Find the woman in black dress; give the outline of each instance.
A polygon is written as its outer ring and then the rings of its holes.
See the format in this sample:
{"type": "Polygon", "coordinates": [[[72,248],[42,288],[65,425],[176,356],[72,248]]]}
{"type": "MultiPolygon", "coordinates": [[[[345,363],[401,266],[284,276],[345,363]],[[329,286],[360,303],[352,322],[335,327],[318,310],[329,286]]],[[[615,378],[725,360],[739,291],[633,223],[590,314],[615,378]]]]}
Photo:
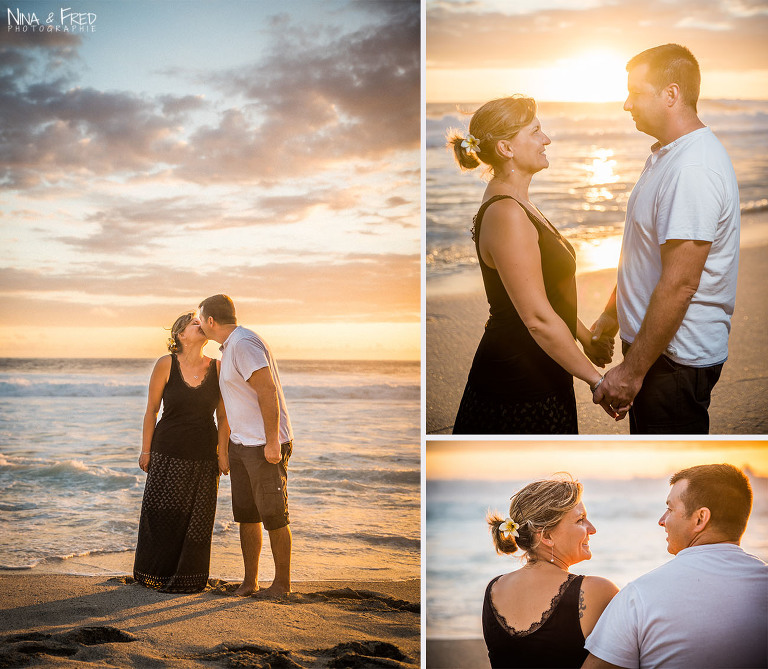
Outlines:
{"type": "Polygon", "coordinates": [[[157,361],[150,379],[148,401],[143,424],[143,443],[138,465],[148,474],[143,498],[134,566],[134,578],[146,586],[169,592],[198,592],[207,586],[212,534],[220,469],[217,454],[230,435],[218,384],[218,362],[203,355],[202,348],[208,341],[192,311],[179,317],[172,327],[168,345],[170,353],[157,361]],[[162,401],[163,413],[158,422],[157,417],[162,401]],[[218,422],[218,430],[214,420],[214,411],[218,422]]]}
{"type": "MultiPolygon", "coordinates": [[[[533,175],[549,165],[544,149],[550,142],[536,116],[536,103],[530,98],[515,96],[487,102],[472,115],[468,137],[453,131],[448,138],[459,166],[467,171],[485,163],[491,176],[474,222],[473,236],[491,313],[472,365],[453,429],[454,434],[574,434],[578,432],[573,375],[589,384],[594,391],[603,378],[590,361],[602,367],[612,358],[613,340],[593,341],[591,332],[576,318],[575,254],[571,245],[529,199],[528,190],[533,175]],[[584,352],[575,344],[578,338],[584,352]]],[[[620,414],[606,403],[605,410],[615,419],[620,414]]]]}
{"type": "Polygon", "coordinates": [[[569,574],[570,565],[592,558],[588,539],[596,529],[588,520],[582,499],[582,484],[568,476],[562,478],[537,481],[527,485],[512,497],[508,518],[504,519],[497,514],[489,514],[488,521],[497,552],[501,554],[512,554],[519,550],[525,551],[526,563],[521,569],[493,578],[486,590],[482,613],[483,632],[492,668],[581,667],[588,654],[583,644],[605,608],[618,590],[612,582],[600,577],[569,574]]]}

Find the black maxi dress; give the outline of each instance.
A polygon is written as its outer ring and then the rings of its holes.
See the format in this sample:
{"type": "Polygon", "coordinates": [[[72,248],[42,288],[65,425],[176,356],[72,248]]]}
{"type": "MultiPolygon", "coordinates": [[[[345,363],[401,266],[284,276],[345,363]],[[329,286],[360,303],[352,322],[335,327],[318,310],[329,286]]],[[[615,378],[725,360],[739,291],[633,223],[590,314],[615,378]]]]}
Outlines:
{"type": "Polygon", "coordinates": [[[491,589],[500,576],[493,579],[487,587],[483,603],[482,618],[483,635],[487,646],[490,663],[493,669],[530,668],[580,668],[589,654],[584,647],[585,640],[579,618],[579,599],[583,576],[570,573],[539,622],[524,631],[518,631],[511,628],[495,608],[491,596],[491,589]]]}
{"type": "Polygon", "coordinates": [[[200,386],[190,387],[182,377],[177,356],[172,354],[171,370],[162,397],[163,413],[155,428],[151,445],[151,456],[142,505],[134,567],[134,578],[145,586],[168,592],[198,592],[206,587],[208,579],[212,532],[215,515],[218,484],[217,431],[213,416],[220,398],[216,361],[212,359],[200,386]]]}
{"type": "MultiPolygon", "coordinates": [[[[473,235],[490,311],[490,316],[473,361],[454,425],[453,434],[578,434],[573,377],[541,349],[517,313],[497,270],[483,262],[479,248],[479,240],[483,216],[488,207],[500,199],[516,199],[506,195],[497,195],[484,202],[475,217],[473,235]]],[[[537,231],[543,276],[547,297],[554,310],[564,320],[575,340],[577,319],[575,274],[576,266],[574,249],[565,238],[518,202],[537,231]]]]}

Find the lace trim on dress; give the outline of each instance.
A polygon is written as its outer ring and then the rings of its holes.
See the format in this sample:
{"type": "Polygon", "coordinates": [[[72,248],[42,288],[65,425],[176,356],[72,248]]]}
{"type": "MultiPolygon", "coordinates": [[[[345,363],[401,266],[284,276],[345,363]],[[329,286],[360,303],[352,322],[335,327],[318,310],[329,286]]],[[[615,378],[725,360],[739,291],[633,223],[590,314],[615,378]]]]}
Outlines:
{"type": "Polygon", "coordinates": [[[190,385],[186,380],[180,368],[180,364],[175,354],[173,354],[177,370],[180,377],[185,386],[190,389],[195,390],[201,387],[205,383],[209,376],[211,371],[211,367],[215,368],[216,364],[214,359],[211,359],[204,375],[203,374],[203,378],[198,385],[190,385]]]}
{"type": "MultiPolygon", "coordinates": [[[[495,618],[500,625],[512,636],[526,636],[538,630],[541,626],[545,624],[556,608],[568,587],[574,579],[579,576],[576,574],[568,574],[567,579],[563,582],[558,591],[552,599],[549,607],[542,615],[541,619],[537,622],[533,623],[527,630],[522,631],[518,631],[512,628],[498,611],[493,601],[492,586],[489,595],[489,602],[495,618]]],[[[496,580],[501,577],[500,575],[496,580]]]]}

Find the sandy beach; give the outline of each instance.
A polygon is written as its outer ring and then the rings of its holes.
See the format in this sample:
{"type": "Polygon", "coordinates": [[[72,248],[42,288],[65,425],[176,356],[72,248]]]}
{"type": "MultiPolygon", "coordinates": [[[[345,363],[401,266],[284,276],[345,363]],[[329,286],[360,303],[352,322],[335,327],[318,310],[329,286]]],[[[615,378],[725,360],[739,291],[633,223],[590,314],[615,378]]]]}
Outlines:
{"type": "Polygon", "coordinates": [[[486,669],[490,668],[485,642],[481,639],[463,639],[459,640],[426,640],[426,669],[486,669]]]}
{"type": "MultiPolygon", "coordinates": [[[[729,358],[724,367],[721,378],[713,392],[710,410],[710,434],[763,434],[768,432],[768,303],[763,292],[768,280],[768,244],[762,234],[768,215],[762,214],[743,231],[736,304],[729,343],[729,358]],[[760,235],[748,234],[748,230],[761,231],[760,235]]],[[[472,293],[427,295],[426,332],[427,340],[426,363],[426,433],[434,435],[450,434],[468,372],[487,317],[487,303],[480,284],[473,283],[472,293]]],[[[616,270],[606,270],[577,276],[579,317],[589,327],[600,313],[615,282],[616,270]]],[[[575,384],[580,434],[629,434],[628,421],[612,422],[592,400],[586,384],[577,380],[575,384]]],[[[614,360],[606,369],[621,361],[618,349],[614,360]]]]}
{"type": "Polygon", "coordinates": [[[0,573],[0,636],[0,667],[35,666],[78,667],[87,663],[94,666],[178,667],[226,667],[233,666],[310,668],[321,667],[418,667],[420,663],[420,585],[418,579],[396,582],[304,582],[295,584],[292,595],[278,599],[240,598],[232,594],[238,583],[211,580],[205,592],[194,594],[165,594],[145,588],[128,577],[90,577],[59,574],[28,574],[0,573]]]}

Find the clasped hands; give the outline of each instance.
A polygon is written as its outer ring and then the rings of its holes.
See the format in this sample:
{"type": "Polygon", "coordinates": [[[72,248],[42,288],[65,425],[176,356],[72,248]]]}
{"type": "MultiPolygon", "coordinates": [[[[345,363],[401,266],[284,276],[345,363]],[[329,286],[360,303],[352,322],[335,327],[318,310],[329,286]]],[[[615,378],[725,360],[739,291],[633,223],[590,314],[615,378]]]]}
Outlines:
{"type": "MultiPolygon", "coordinates": [[[[642,379],[637,379],[630,374],[622,362],[606,372],[602,380],[593,391],[593,402],[600,405],[616,422],[625,418],[642,383],[642,379]]],[[[618,332],[618,323],[615,317],[604,312],[590,328],[592,335],[591,342],[584,347],[585,353],[594,364],[603,368],[612,358],[615,337],[618,332]]]]}

